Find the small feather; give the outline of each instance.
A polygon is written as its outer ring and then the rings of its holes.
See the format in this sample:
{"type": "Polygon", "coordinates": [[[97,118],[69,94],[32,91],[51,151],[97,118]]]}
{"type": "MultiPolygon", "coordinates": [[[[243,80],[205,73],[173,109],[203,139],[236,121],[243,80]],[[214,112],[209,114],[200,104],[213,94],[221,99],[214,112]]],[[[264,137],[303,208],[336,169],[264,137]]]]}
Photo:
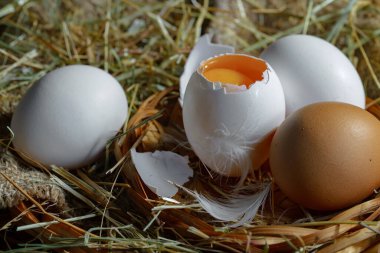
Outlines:
{"type": "Polygon", "coordinates": [[[251,221],[256,215],[260,207],[265,201],[269,193],[271,188],[271,184],[269,183],[261,187],[261,191],[256,191],[250,194],[230,194],[224,198],[208,196],[195,192],[192,194],[199,202],[203,209],[216,219],[234,223],[229,227],[238,227],[246,223],[251,221]]]}

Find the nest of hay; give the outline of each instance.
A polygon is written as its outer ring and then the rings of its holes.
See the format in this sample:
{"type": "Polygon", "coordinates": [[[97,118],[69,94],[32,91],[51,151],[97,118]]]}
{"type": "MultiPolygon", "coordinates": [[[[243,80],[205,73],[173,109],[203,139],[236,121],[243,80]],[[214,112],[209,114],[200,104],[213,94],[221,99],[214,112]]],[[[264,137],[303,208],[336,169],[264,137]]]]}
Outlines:
{"type": "MultiPolygon", "coordinates": [[[[368,110],[380,119],[379,90],[380,57],[371,57],[380,53],[379,25],[380,21],[380,3],[373,1],[283,1],[279,0],[257,1],[131,1],[125,0],[59,1],[3,1],[0,6],[0,111],[2,159],[0,163],[1,184],[9,189],[1,192],[0,200],[9,200],[2,204],[0,229],[1,237],[0,249],[10,252],[37,252],[56,251],[89,252],[110,251],[227,252],[307,251],[334,252],[377,252],[380,245],[379,232],[380,198],[375,194],[356,206],[337,212],[311,212],[291,202],[273,185],[271,198],[251,223],[238,228],[232,228],[208,215],[192,197],[181,190],[174,198],[176,203],[159,198],[141,181],[130,159],[130,148],[135,147],[140,151],[169,150],[189,156],[194,175],[189,187],[206,187],[217,191],[222,188],[221,180],[228,186],[229,179],[214,179],[191,150],[183,130],[181,108],[178,103],[178,82],[187,56],[197,38],[206,31],[214,33],[216,41],[235,46],[238,51],[256,55],[271,42],[282,36],[293,33],[309,33],[325,38],[342,49],[358,69],[368,95],[368,110]],[[23,94],[35,81],[54,68],[73,63],[91,64],[109,71],[123,85],[129,100],[130,118],[120,134],[108,148],[104,157],[95,164],[75,171],[68,171],[59,167],[45,168],[33,167],[25,163],[11,150],[11,132],[7,128],[14,108],[23,94]],[[31,170],[34,176],[20,178],[31,170]],[[10,175],[9,170],[17,171],[10,175]]],[[[265,180],[271,176],[264,167],[254,180],[265,180]]]]}

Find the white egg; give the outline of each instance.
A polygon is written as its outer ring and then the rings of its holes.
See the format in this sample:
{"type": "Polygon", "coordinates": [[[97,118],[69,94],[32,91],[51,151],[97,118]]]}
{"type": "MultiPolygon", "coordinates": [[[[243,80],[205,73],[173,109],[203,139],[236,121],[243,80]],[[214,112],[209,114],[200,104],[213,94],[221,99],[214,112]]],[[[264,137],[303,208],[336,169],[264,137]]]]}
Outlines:
{"type": "Polygon", "coordinates": [[[260,57],[267,61],[275,70],[282,84],[285,96],[286,104],[286,114],[288,115],[300,108],[313,103],[327,101],[335,101],[349,103],[364,108],[365,104],[365,95],[363,86],[360,78],[355,68],[346,56],[336,47],[324,40],[314,36],[306,35],[291,35],[280,39],[272,44],[262,53],[260,57]]]}
{"type": "Polygon", "coordinates": [[[258,168],[268,157],[269,147],[272,134],[285,118],[285,104],[283,91],[279,80],[272,68],[263,60],[250,56],[238,54],[225,54],[210,58],[200,64],[189,80],[184,97],[183,112],[184,126],[188,140],[199,159],[211,169],[223,175],[230,176],[246,176],[250,170],[258,168]],[[227,80],[231,71],[241,71],[254,77],[248,85],[238,85],[225,81],[215,81],[205,75],[206,71],[212,70],[211,65],[216,62],[217,68],[222,69],[222,73],[216,73],[216,78],[222,77],[227,80]]]}
{"type": "Polygon", "coordinates": [[[13,145],[22,156],[45,165],[55,165],[67,168],[77,168],[93,162],[104,150],[108,141],[116,134],[126,119],[128,108],[127,101],[124,91],[116,79],[106,72],[94,67],[83,65],[72,65],[57,69],[49,73],[32,86],[21,100],[14,113],[11,124],[11,128],[14,134],[13,145]]]}

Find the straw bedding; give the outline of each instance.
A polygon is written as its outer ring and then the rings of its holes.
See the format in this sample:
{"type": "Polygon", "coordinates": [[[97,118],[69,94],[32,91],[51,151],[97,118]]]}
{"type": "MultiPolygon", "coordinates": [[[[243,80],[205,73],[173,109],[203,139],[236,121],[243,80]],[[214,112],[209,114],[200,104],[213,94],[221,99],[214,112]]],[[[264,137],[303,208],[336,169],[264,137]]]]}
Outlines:
{"type": "MultiPolygon", "coordinates": [[[[0,121],[1,125],[0,200],[0,249],[10,252],[100,252],[104,251],[169,252],[275,252],[279,251],[320,252],[377,252],[380,243],[379,232],[380,199],[375,193],[359,205],[336,212],[314,212],[306,210],[291,202],[273,184],[270,197],[263,208],[251,223],[239,228],[231,228],[209,216],[190,195],[181,190],[175,197],[178,203],[160,199],[143,184],[130,159],[130,149],[133,145],[140,151],[171,150],[183,155],[188,155],[195,173],[194,178],[187,186],[199,189],[206,188],[220,195],[220,188],[228,189],[235,182],[231,179],[210,176],[190,148],[183,130],[181,109],[178,103],[178,82],[187,56],[198,37],[205,32],[213,32],[215,41],[235,46],[239,52],[256,55],[274,40],[288,34],[297,33],[315,34],[337,45],[350,59],[359,71],[367,92],[369,111],[380,119],[380,108],[377,104],[379,91],[380,54],[380,1],[282,1],[278,0],[256,1],[245,0],[233,1],[131,1],[127,0],[55,1],[8,1],[0,2],[0,121]],[[89,64],[105,69],[118,79],[127,93],[131,116],[120,135],[107,150],[106,155],[95,164],[75,171],[69,171],[56,167],[31,166],[22,161],[14,152],[10,143],[12,134],[7,127],[14,109],[21,97],[33,83],[54,68],[75,63],[89,64]]],[[[246,185],[255,180],[269,180],[269,168],[265,166],[252,178],[247,178],[246,185]]]]}

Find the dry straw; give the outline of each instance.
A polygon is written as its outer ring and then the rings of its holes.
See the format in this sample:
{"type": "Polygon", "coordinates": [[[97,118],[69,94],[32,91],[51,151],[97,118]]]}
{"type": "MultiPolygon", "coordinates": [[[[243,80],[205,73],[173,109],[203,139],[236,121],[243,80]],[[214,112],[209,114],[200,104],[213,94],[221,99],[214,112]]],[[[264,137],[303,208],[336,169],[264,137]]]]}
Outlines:
{"type": "MultiPolygon", "coordinates": [[[[192,152],[185,138],[178,101],[178,82],[186,57],[199,36],[206,31],[214,33],[217,41],[235,46],[238,51],[256,55],[271,42],[287,34],[298,33],[314,34],[328,40],[339,47],[356,66],[363,80],[368,95],[374,102],[368,101],[368,110],[380,119],[380,109],[378,105],[380,62],[380,3],[376,1],[331,0],[287,1],[276,0],[198,1],[173,0],[169,1],[92,0],[88,1],[70,0],[64,1],[36,0],[3,0],[0,4],[0,132],[2,156],[12,153],[10,142],[12,134],[7,127],[15,105],[30,86],[49,71],[60,66],[77,63],[90,64],[107,70],[118,79],[126,91],[130,107],[130,117],[121,134],[109,143],[106,155],[94,165],[75,171],[69,171],[56,167],[41,171],[51,186],[65,190],[67,208],[60,202],[27,189],[24,184],[2,171],[2,179],[17,192],[20,200],[0,212],[1,249],[11,252],[46,252],[50,251],[95,252],[109,251],[184,252],[265,252],[272,251],[371,252],[378,252],[380,226],[378,219],[380,212],[380,199],[375,194],[357,206],[334,213],[310,212],[292,203],[273,185],[271,199],[251,223],[239,228],[231,228],[209,216],[191,196],[181,191],[172,199],[158,199],[142,182],[131,163],[129,149],[135,146],[139,151],[170,150],[189,156],[196,175],[187,187],[199,189],[203,187],[220,194],[221,184],[229,185],[229,179],[212,178],[192,152]]],[[[264,180],[270,177],[265,167],[254,180],[264,180]]],[[[11,166],[24,167],[18,159],[11,166]]],[[[28,167],[38,173],[39,169],[28,167]]]]}

